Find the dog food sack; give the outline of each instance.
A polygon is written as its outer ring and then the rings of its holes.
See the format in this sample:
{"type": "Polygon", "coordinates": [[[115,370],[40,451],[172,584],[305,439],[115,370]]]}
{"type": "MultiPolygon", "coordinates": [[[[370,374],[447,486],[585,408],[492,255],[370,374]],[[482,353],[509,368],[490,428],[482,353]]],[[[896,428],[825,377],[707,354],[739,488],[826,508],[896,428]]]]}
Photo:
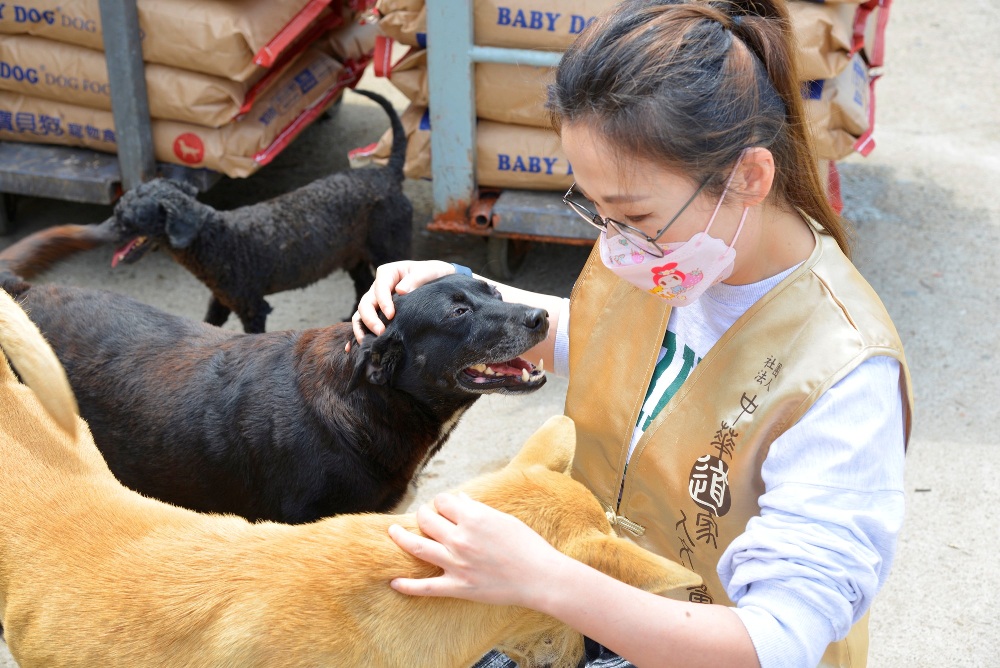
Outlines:
{"type": "Polygon", "coordinates": [[[376,38],[381,34],[377,22],[370,18],[362,16],[346,21],[344,25],[333,29],[326,34],[323,39],[330,53],[340,62],[345,63],[370,58],[374,50],[376,38]]]}
{"type": "MultiPolygon", "coordinates": [[[[810,129],[820,158],[830,160],[840,160],[854,152],[860,139],[870,137],[872,115],[871,98],[871,82],[866,65],[860,55],[855,55],[846,69],[836,78],[809,83],[805,109],[810,129]]],[[[866,148],[863,154],[867,154],[871,148],[866,148]]]]}
{"type": "Polygon", "coordinates": [[[787,4],[797,45],[798,71],[800,80],[807,81],[830,79],[836,76],[846,68],[854,51],[854,22],[858,8],[856,4],[842,3],[825,4],[806,1],[794,1],[787,4]]]}
{"type": "MultiPolygon", "coordinates": [[[[479,185],[488,187],[542,190],[565,190],[572,182],[572,171],[560,145],[560,140],[553,130],[544,128],[521,126],[479,120],[477,124],[477,181],[479,185]]],[[[408,178],[432,178],[430,145],[431,125],[427,108],[411,105],[401,117],[408,139],[408,146],[405,173],[408,178]]],[[[387,164],[393,135],[388,131],[374,144],[352,150],[349,155],[352,166],[358,167],[370,163],[387,164]]]]}
{"type": "MultiPolygon", "coordinates": [[[[0,90],[103,110],[111,110],[110,87],[104,53],[93,49],[26,35],[8,35],[0,39],[0,90]]],[[[217,128],[231,120],[239,113],[253,81],[242,83],[223,78],[149,62],[145,67],[148,100],[151,118],[182,121],[217,128]]]]}
{"type": "Polygon", "coordinates": [[[540,190],[566,190],[573,182],[572,170],[561,148],[560,139],[552,129],[521,126],[480,120],[477,125],[477,179],[481,185],[505,188],[540,190]]]}
{"type": "MultiPolygon", "coordinates": [[[[237,81],[246,81],[261,67],[270,67],[323,10],[330,4],[329,0],[137,0],[144,61],[220,76],[237,81]]],[[[15,3],[0,3],[0,33],[33,35],[103,51],[99,0],[23,0],[15,3]]]]}
{"type": "MultiPolygon", "coordinates": [[[[476,63],[474,67],[475,76],[474,80],[477,118],[498,122],[547,128],[552,126],[545,105],[548,85],[554,81],[554,69],[494,63],[476,63]]],[[[388,78],[414,105],[427,106],[429,101],[428,96],[426,58],[426,50],[413,48],[392,66],[388,78]]]]}
{"type": "MultiPolygon", "coordinates": [[[[424,106],[412,104],[401,114],[400,119],[406,133],[408,142],[404,170],[405,177],[413,179],[431,179],[430,152],[430,124],[428,110],[424,106]]],[[[366,146],[353,149],[348,152],[349,163],[355,168],[374,163],[380,165],[387,164],[391,151],[392,131],[388,129],[378,141],[366,146]]]]}
{"type": "Polygon", "coordinates": [[[426,47],[426,10],[424,0],[379,0],[375,6],[379,17],[378,24],[381,33],[401,43],[422,49],[426,47]]]}
{"type": "MultiPolygon", "coordinates": [[[[474,0],[474,43],[478,45],[563,51],[596,16],[614,5],[617,0],[474,0]]],[[[379,0],[376,6],[381,17],[379,23],[384,34],[404,44],[426,48],[426,12],[423,0],[379,0]]]]}
{"type": "MultiPolygon", "coordinates": [[[[243,117],[217,129],[167,120],[152,120],[151,125],[155,155],[158,160],[198,168],[202,167],[221,172],[231,177],[246,177],[269,162],[312,120],[333,102],[345,86],[355,83],[361,72],[347,70],[331,57],[315,49],[309,49],[243,117]]],[[[118,147],[112,112],[0,91],[0,140],[6,140],[81,146],[114,153],[118,147]]]]}

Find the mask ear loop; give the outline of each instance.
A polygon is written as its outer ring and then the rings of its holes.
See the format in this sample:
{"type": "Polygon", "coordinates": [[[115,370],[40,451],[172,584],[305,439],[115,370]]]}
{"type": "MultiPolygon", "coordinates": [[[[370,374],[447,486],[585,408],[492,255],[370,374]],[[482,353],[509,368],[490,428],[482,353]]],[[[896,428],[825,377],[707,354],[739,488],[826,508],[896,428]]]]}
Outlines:
{"type": "MultiPolygon", "coordinates": [[[[706,235],[711,228],[726,196],[728,194],[730,185],[736,174],[747,149],[743,149],[725,185],[724,191],[715,208],[708,224],[705,230],[706,235]]],[[[732,242],[727,249],[728,250],[733,248],[742,230],[749,211],[749,207],[744,207],[740,221],[732,242]]]]}

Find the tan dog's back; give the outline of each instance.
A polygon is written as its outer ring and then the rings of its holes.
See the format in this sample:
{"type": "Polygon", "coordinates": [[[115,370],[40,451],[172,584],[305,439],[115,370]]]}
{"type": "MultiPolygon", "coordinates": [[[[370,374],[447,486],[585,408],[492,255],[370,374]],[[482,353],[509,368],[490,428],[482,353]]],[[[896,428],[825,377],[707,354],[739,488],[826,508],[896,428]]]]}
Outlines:
{"type": "MultiPolygon", "coordinates": [[[[0,297],[0,343],[32,390],[19,382],[5,362],[0,368],[0,614],[11,651],[22,666],[239,666],[465,666],[497,644],[512,650],[524,668],[549,663],[574,667],[581,648],[580,636],[551,618],[521,609],[477,604],[453,599],[405,597],[387,586],[392,577],[427,577],[434,568],[403,553],[386,535],[390,522],[417,529],[412,515],[349,515],[307,525],[253,524],[232,516],[203,515],[151,500],[121,486],[108,469],[81,420],[58,361],[16,304],[4,293],[0,297]]],[[[602,509],[591,494],[567,475],[575,443],[572,421],[558,416],[538,431],[508,467],[463,486],[472,496],[520,517],[558,548],[633,585],[658,592],[698,583],[698,576],[613,536],[602,509]]]]}

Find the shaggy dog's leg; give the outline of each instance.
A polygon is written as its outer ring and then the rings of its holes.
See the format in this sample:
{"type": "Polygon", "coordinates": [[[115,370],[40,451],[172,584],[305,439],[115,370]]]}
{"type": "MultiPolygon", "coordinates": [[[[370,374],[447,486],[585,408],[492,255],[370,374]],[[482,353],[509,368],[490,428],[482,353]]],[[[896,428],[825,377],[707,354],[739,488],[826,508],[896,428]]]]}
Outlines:
{"type": "Polygon", "coordinates": [[[344,321],[349,321],[356,310],[359,302],[362,296],[367,293],[374,281],[374,276],[368,261],[361,261],[350,268],[348,272],[354,283],[356,298],[354,305],[351,310],[351,314],[344,318],[344,321]]]}
{"type": "Polygon", "coordinates": [[[261,333],[265,332],[265,326],[267,315],[272,311],[271,306],[262,298],[255,301],[251,307],[242,309],[236,313],[240,318],[246,333],[261,333]]]}
{"type": "Polygon", "coordinates": [[[204,321],[215,326],[222,326],[227,320],[232,310],[223,305],[214,295],[210,300],[209,306],[204,321]]]}

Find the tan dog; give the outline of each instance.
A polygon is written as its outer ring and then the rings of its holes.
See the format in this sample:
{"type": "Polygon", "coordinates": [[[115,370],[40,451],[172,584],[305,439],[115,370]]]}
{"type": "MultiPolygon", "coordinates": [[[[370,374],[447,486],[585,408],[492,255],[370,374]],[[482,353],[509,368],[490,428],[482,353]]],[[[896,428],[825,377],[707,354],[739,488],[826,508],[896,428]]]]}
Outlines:
{"type": "MultiPolygon", "coordinates": [[[[31,389],[20,383],[5,362],[0,364],[0,613],[10,650],[23,668],[38,666],[234,666],[425,666],[434,668],[468,666],[493,646],[505,647],[522,666],[575,666],[582,652],[581,636],[553,619],[522,608],[483,605],[454,599],[406,597],[387,586],[392,577],[429,577],[436,569],[405,554],[388,537],[387,528],[393,521],[415,531],[412,515],[345,515],[306,525],[252,524],[238,517],[199,514],[144,497],[118,484],[101,457],[84,422],[76,417],[72,394],[54,355],[14,301],[0,292],[0,344],[31,389]]],[[[505,469],[476,479],[462,488],[471,496],[520,517],[559,549],[635,586],[657,592],[698,584],[699,578],[683,568],[613,536],[602,508],[590,493],[567,475],[575,446],[571,420],[557,416],[544,425],[505,469]]]]}

